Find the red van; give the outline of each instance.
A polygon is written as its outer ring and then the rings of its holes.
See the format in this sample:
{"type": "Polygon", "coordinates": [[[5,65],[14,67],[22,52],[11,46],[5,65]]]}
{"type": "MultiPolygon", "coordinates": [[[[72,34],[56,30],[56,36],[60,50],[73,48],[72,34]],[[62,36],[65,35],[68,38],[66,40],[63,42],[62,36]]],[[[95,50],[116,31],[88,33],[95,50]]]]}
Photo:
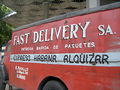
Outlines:
{"type": "Polygon", "coordinates": [[[82,10],[69,13],[51,18],[33,23],[28,25],[22,26],[14,30],[12,34],[12,39],[7,45],[3,64],[1,64],[0,72],[1,76],[0,83],[0,90],[4,90],[7,82],[9,85],[21,88],[25,90],[120,90],[120,2],[117,3],[115,3],[108,5],[102,6],[95,8],[82,10]]]}

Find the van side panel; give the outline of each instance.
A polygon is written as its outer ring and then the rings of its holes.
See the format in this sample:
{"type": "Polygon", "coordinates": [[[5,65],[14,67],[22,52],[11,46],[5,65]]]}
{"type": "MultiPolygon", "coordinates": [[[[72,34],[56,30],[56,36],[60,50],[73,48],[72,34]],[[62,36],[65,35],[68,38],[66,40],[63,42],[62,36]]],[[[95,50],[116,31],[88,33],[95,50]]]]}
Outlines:
{"type": "Polygon", "coordinates": [[[17,31],[13,32],[12,39],[12,46],[10,58],[10,62],[11,66],[9,74],[9,79],[10,79],[9,83],[15,86],[22,88],[26,90],[37,90],[40,83],[43,79],[49,76],[53,76],[59,78],[65,83],[69,90],[119,90],[120,88],[120,32],[119,28],[120,20],[120,7],[115,9],[101,11],[84,15],[71,17],[61,20],[51,22],[31,27],[17,31]]]}

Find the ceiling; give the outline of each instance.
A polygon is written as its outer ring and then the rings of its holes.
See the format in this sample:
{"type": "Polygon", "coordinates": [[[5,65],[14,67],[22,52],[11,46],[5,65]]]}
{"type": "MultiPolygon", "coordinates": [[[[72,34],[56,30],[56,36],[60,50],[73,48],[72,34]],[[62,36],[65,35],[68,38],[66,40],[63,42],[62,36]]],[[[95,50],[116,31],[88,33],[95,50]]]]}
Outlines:
{"type": "Polygon", "coordinates": [[[68,12],[69,12],[82,9],[85,8],[86,5],[84,0],[71,0],[73,1],[69,0],[52,0],[45,5],[42,0],[4,0],[4,2],[3,3],[12,9],[17,12],[17,14],[10,17],[4,20],[7,22],[11,24],[16,27],[27,24],[40,20],[47,18],[48,18],[59,15],[64,14],[68,12]],[[47,16],[45,18],[45,16],[47,12],[47,16]],[[46,8],[47,6],[49,9],[49,10],[46,8]]]}
{"type": "MultiPolygon", "coordinates": [[[[47,18],[48,18],[59,15],[64,14],[68,12],[79,10],[86,8],[86,0],[2,0],[1,2],[10,8],[17,12],[17,14],[12,16],[5,19],[6,22],[11,24],[15,27],[17,27],[27,24],[33,23],[33,22],[47,18]],[[47,1],[47,3],[44,2],[47,1]]],[[[113,1],[120,1],[118,0],[100,0],[102,1],[101,4],[106,4],[104,3],[103,2],[109,3],[113,1]]]]}

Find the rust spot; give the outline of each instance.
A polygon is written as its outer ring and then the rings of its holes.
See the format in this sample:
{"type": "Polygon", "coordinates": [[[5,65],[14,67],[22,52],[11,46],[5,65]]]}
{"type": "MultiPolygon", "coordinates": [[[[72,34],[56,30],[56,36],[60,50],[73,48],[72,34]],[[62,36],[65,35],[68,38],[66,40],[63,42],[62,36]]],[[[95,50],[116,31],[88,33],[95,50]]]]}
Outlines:
{"type": "Polygon", "coordinates": [[[64,24],[67,24],[68,22],[69,21],[65,21],[64,24]]]}
{"type": "Polygon", "coordinates": [[[92,65],[96,65],[98,63],[94,62],[91,62],[92,65]]]}

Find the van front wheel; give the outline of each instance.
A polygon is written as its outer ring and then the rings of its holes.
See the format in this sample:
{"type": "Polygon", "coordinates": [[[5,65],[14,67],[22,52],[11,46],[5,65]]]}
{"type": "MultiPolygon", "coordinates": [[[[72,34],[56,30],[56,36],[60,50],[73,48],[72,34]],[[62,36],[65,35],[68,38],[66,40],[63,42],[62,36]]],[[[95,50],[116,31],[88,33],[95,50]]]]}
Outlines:
{"type": "Polygon", "coordinates": [[[65,86],[60,82],[59,81],[51,80],[52,81],[48,81],[44,86],[42,90],[67,90],[65,86]]]}

